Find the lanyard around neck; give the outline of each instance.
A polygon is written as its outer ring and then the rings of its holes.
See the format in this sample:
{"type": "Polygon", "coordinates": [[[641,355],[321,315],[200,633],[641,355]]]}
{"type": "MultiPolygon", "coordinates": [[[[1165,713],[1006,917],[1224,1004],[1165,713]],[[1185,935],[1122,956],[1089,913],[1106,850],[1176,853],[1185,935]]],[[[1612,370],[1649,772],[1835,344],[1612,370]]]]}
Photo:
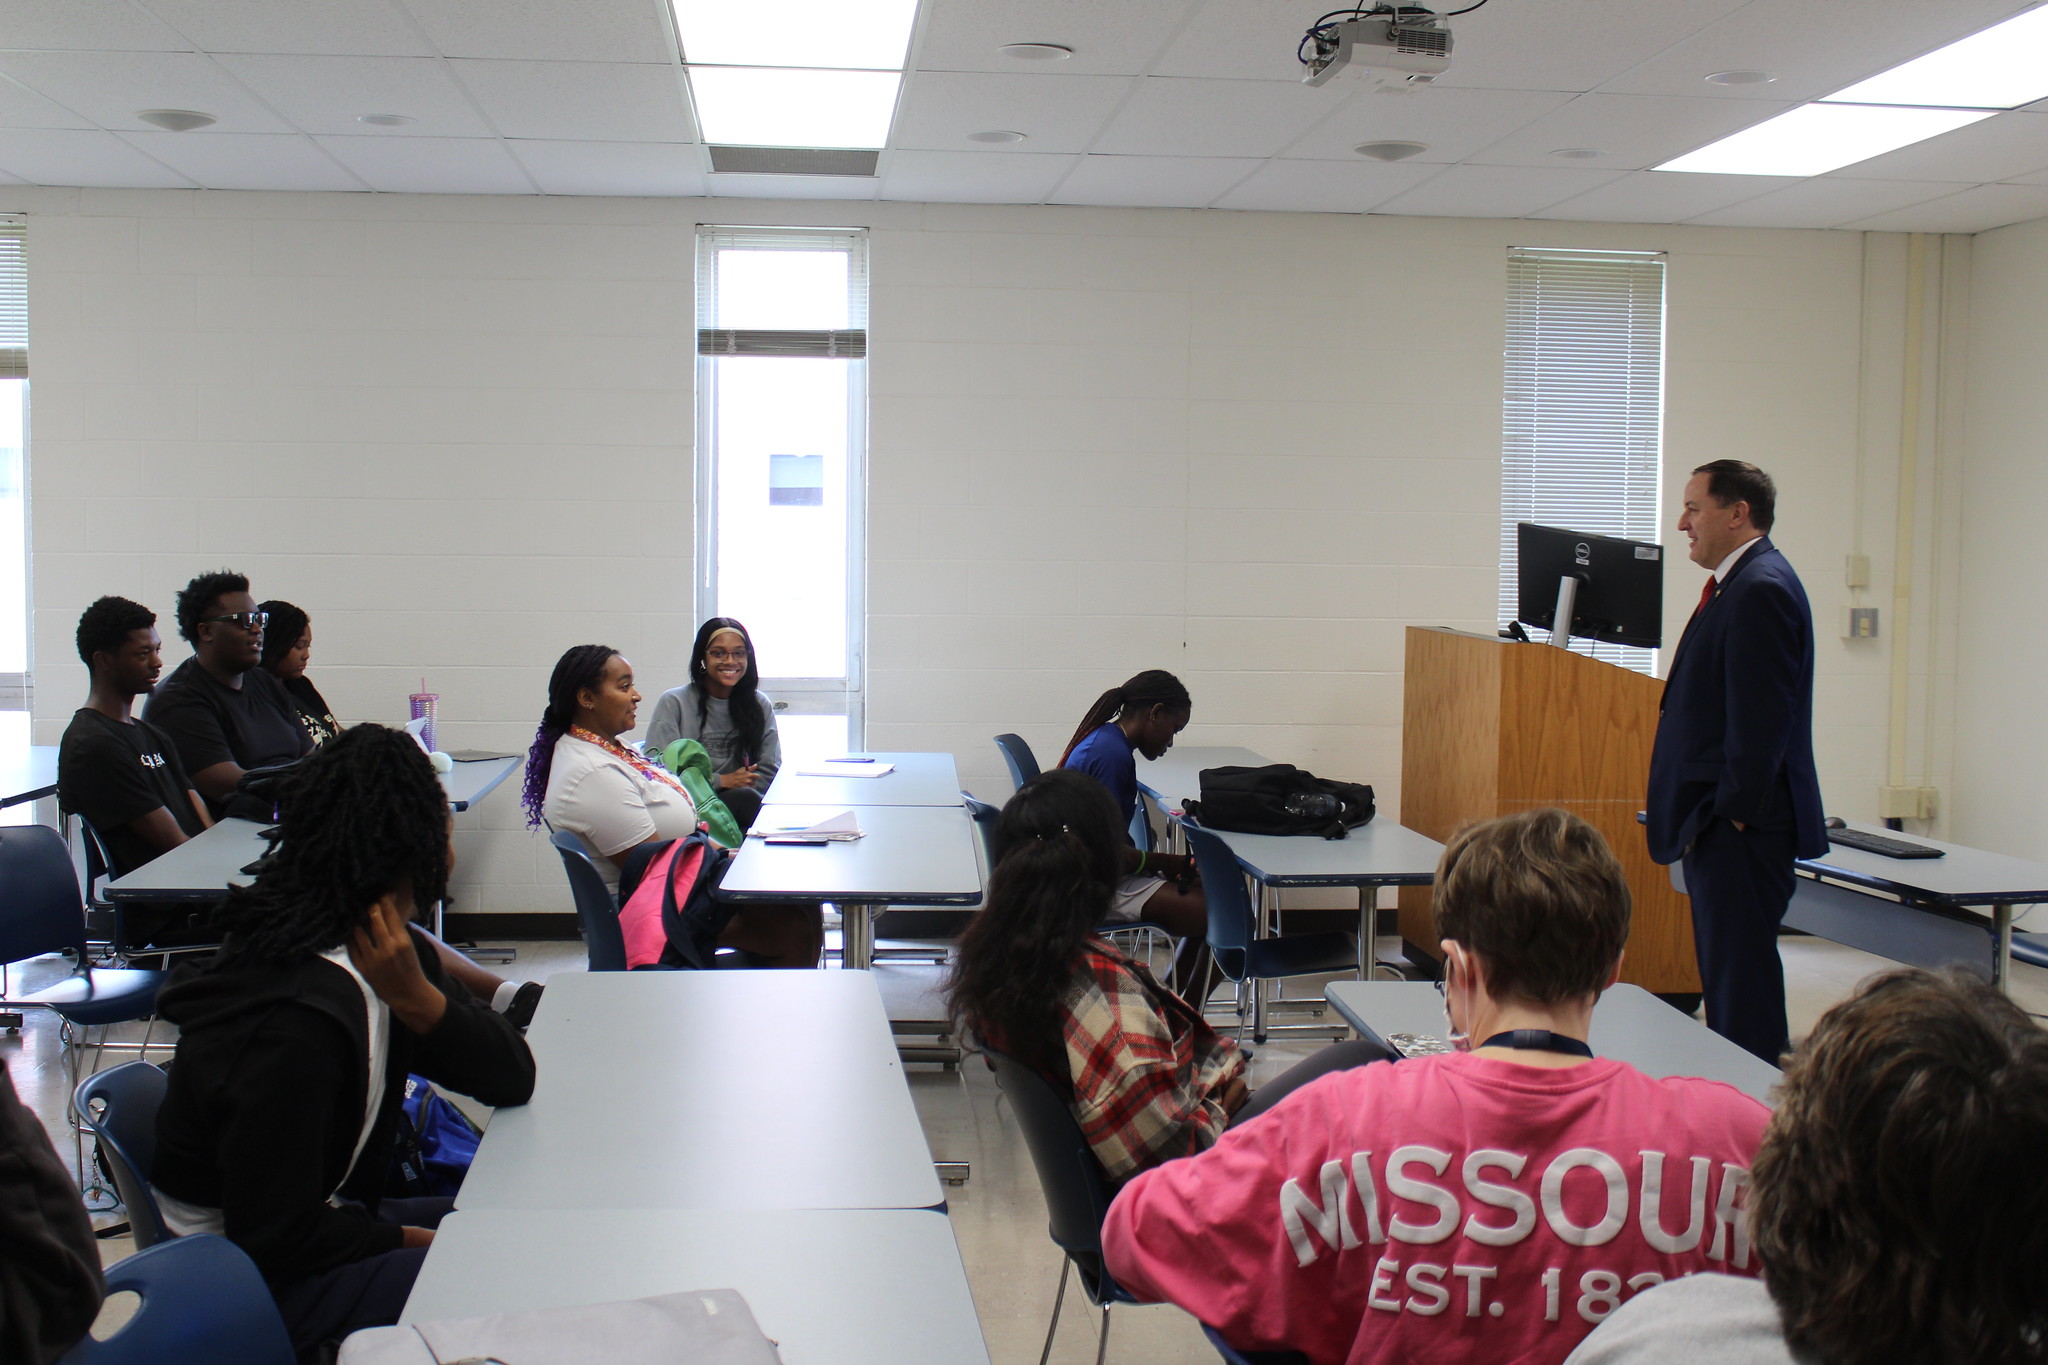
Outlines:
{"type": "Polygon", "coordinates": [[[1480,1048],[1501,1047],[1520,1050],[1547,1051],[1592,1059],[1595,1054],[1585,1042],[1549,1030],[1524,1028],[1510,1030],[1495,1034],[1476,1045],[1480,1048]]]}

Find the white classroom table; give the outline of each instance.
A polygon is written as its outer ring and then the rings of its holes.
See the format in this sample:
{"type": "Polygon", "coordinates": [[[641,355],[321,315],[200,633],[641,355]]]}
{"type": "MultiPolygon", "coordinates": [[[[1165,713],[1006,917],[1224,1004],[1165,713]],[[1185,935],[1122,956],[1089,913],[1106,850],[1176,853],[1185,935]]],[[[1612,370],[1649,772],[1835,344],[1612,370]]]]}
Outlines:
{"type": "Polygon", "coordinates": [[[443,1221],[402,1315],[400,1325],[520,1310],[610,1301],[697,1289],[736,1288],[787,1365],[987,1365],[989,1358],[952,1229],[945,1214],[929,1210],[613,1209],[460,1210],[443,1221]]]}
{"type": "Polygon", "coordinates": [[[877,778],[810,776],[797,770],[834,767],[831,763],[784,764],[763,797],[764,805],[912,806],[955,807],[962,805],[961,790],[953,755],[939,752],[859,752],[847,757],[868,758],[894,766],[894,770],[877,778]]]}
{"type": "Polygon", "coordinates": [[[530,1104],[496,1110],[456,1202],[465,1211],[519,1209],[868,1209],[940,1207],[944,1199],[874,979],[867,972],[767,971],[556,973],[526,1034],[537,1064],[537,1086],[530,1104]]]}
{"type": "Polygon", "coordinates": [[[58,746],[11,746],[0,752],[0,808],[55,795],[57,786],[58,746]]]}
{"type": "MultiPolygon", "coordinates": [[[[1723,1081],[1767,1104],[1781,1072],[1635,985],[1623,983],[1608,989],[1595,1009],[1589,1044],[1597,1055],[1621,1060],[1654,1077],[1699,1077],[1723,1081]]],[[[1363,1036],[1387,1046],[1387,1035],[1398,1031],[1445,1040],[1447,1027],[1443,996],[1428,982],[1345,982],[1328,983],[1324,994],[1334,1008],[1363,1036]]]]}
{"type": "Polygon", "coordinates": [[[973,824],[956,793],[953,806],[764,805],[756,820],[757,827],[813,823],[852,809],[865,836],[858,840],[814,845],[770,844],[751,836],[736,854],[716,893],[720,900],[736,902],[795,901],[831,902],[841,909],[842,965],[861,972],[872,964],[874,911],[887,906],[974,906],[982,896],[982,877],[973,824]]]}
{"type": "Polygon", "coordinates": [[[452,771],[440,777],[451,811],[463,812],[480,802],[525,762],[524,757],[506,756],[495,758],[454,760],[452,771]]]}

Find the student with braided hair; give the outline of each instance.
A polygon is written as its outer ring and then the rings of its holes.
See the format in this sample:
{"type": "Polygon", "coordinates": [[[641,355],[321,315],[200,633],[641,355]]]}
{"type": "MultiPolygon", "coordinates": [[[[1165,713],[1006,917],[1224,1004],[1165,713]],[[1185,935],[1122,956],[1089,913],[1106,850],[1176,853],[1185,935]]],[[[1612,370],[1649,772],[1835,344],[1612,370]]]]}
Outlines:
{"type": "MultiPolygon", "coordinates": [[[[1182,682],[1165,670],[1146,670],[1102,694],[1083,717],[1057,766],[1093,775],[1110,792],[1126,831],[1137,812],[1136,754],[1155,760],[1168,751],[1191,717],[1191,699],[1182,682]]],[[[1195,961],[1206,939],[1207,909],[1191,857],[1140,850],[1126,837],[1121,876],[1105,922],[1111,926],[1142,920],[1161,925],[1181,940],[1172,975],[1175,986],[1196,999],[1207,995],[1191,981],[1195,961]]]]}
{"type": "MultiPolygon", "coordinates": [[[[615,893],[624,856],[643,843],[685,838],[699,827],[696,807],[677,777],[620,738],[635,728],[640,700],[630,662],[608,645],[579,645],[563,653],[551,674],[547,705],[527,760],[523,801],[530,823],[576,834],[615,893]]],[[[742,950],[768,967],[815,967],[822,945],[819,906],[762,904],[738,909],[719,934],[719,945],[742,950]]]]}
{"type": "Polygon", "coordinates": [[[232,891],[218,914],[227,936],[212,962],[179,969],[159,997],[159,1009],[181,1031],[159,1120],[151,1182],[174,1233],[222,1233],[242,1248],[263,1272],[298,1351],[306,1356],[360,1328],[396,1322],[448,1199],[384,1199],[405,1077],[412,1072],[496,1107],[525,1103],[535,1083],[534,1060],[514,1025],[479,1001],[443,964],[443,950],[411,921],[444,896],[453,860],[450,819],[439,782],[420,747],[402,731],[360,724],[312,755],[281,798],[280,842],[253,885],[232,891]]]}

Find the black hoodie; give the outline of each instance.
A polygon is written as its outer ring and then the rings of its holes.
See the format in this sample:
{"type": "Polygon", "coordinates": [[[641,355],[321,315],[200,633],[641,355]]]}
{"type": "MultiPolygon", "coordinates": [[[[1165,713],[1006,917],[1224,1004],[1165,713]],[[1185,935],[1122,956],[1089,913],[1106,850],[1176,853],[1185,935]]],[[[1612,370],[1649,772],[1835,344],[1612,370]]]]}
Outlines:
{"type": "Polygon", "coordinates": [[[368,1070],[368,1019],[362,989],[345,969],[317,956],[285,969],[266,964],[212,971],[197,965],[180,969],[159,996],[159,1011],[181,1029],[162,1109],[150,1184],[179,1200],[223,1211],[226,1233],[278,1287],[341,1265],[400,1248],[401,1228],[375,1220],[364,1208],[329,1204],[334,1193],[374,1210],[386,1183],[403,1085],[409,1071],[495,1107],[523,1104],[532,1095],[534,1059],[518,1031],[444,974],[430,941],[413,932],[424,974],[449,1000],[439,1025],[422,1037],[391,1017],[383,1099],[376,1123],[353,1170],[348,1165],[362,1128],[368,1070]]]}

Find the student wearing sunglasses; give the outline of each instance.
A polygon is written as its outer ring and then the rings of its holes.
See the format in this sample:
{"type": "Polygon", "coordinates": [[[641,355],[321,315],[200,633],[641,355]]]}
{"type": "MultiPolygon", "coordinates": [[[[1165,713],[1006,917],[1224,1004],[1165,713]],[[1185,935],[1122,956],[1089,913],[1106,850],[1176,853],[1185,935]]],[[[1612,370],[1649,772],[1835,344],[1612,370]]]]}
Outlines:
{"type": "Polygon", "coordinates": [[[143,717],[171,740],[184,769],[217,818],[246,771],[292,762],[312,750],[312,739],[299,721],[295,705],[277,678],[261,667],[266,616],[258,607],[245,576],[225,570],[196,576],[176,597],[176,615],[180,635],[192,645],[195,653],[158,686],[143,717]]]}

